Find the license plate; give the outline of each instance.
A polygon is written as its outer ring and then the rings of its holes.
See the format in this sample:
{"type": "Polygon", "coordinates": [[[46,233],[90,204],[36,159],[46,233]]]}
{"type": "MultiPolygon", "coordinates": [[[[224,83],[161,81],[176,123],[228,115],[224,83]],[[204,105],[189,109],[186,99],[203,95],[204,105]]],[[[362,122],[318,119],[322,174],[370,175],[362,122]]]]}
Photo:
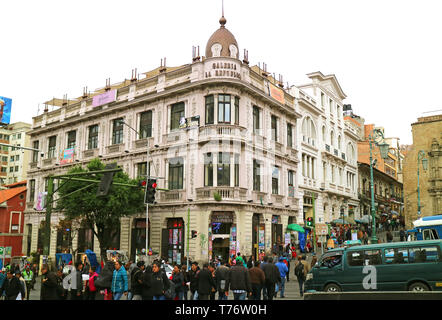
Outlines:
{"type": "Polygon", "coordinates": [[[442,282],[436,282],[436,287],[442,287],[442,282]]]}

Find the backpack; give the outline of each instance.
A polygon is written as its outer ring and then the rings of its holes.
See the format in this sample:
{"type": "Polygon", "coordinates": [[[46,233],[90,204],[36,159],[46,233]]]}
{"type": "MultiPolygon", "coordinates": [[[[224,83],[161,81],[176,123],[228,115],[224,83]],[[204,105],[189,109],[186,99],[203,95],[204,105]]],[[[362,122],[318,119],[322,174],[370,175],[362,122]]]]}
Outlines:
{"type": "Polygon", "coordinates": [[[303,278],[304,276],[304,266],[300,261],[296,266],[294,272],[295,272],[295,276],[300,277],[298,278],[303,278]]]}
{"type": "Polygon", "coordinates": [[[164,295],[167,300],[171,300],[175,298],[176,293],[175,292],[175,283],[173,281],[169,280],[168,279],[169,283],[169,289],[165,291],[164,295]]]}

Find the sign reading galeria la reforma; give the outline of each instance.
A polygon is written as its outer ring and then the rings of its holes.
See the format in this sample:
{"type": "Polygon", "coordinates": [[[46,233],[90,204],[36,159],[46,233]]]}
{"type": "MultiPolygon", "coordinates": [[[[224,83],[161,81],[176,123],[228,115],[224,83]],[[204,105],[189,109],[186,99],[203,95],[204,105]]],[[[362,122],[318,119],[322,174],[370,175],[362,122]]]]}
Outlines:
{"type": "Polygon", "coordinates": [[[10,122],[11,111],[12,103],[12,99],[0,96],[0,122],[4,124],[9,124],[10,122]]]}
{"type": "Polygon", "coordinates": [[[241,79],[241,67],[237,60],[232,58],[233,59],[225,58],[220,59],[206,59],[204,66],[205,78],[214,78],[218,77],[229,78],[241,79]]]}
{"type": "Polygon", "coordinates": [[[117,90],[115,88],[114,90],[110,90],[106,92],[99,95],[94,96],[93,98],[92,105],[95,107],[103,105],[116,101],[117,94],[117,90]]]}

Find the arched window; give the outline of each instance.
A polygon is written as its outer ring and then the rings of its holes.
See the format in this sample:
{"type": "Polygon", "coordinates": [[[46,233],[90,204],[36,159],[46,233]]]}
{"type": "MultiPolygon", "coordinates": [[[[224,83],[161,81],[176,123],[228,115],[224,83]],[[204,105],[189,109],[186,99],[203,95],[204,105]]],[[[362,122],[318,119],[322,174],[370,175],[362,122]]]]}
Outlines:
{"type": "Polygon", "coordinates": [[[348,143],[346,152],[347,154],[348,163],[349,162],[354,162],[355,158],[355,149],[351,143],[348,143]]]}
{"type": "Polygon", "coordinates": [[[332,130],[330,134],[330,143],[333,148],[335,146],[334,139],[335,141],[334,131],[332,130]]]}
{"type": "Polygon", "coordinates": [[[308,144],[315,145],[316,135],[316,131],[313,120],[309,117],[306,117],[303,121],[302,126],[303,142],[308,144]]]}
{"type": "Polygon", "coordinates": [[[341,137],[339,134],[338,139],[338,149],[341,150],[341,137]]]}
{"type": "Polygon", "coordinates": [[[325,143],[326,139],[326,130],[325,126],[322,126],[322,139],[325,143]]]}

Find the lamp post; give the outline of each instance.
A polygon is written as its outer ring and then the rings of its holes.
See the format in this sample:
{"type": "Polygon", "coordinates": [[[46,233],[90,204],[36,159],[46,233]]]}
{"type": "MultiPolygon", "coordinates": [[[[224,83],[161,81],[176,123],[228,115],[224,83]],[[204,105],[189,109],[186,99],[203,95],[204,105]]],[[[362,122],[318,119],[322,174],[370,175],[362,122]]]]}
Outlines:
{"type": "Polygon", "coordinates": [[[376,234],[375,206],[374,193],[373,163],[372,149],[374,144],[379,147],[380,153],[382,158],[385,159],[388,157],[389,145],[384,142],[384,137],[382,131],[378,129],[373,129],[369,135],[368,140],[369,138],[369,142],[370,158],[369,157],[370,165],[370,180],[371,202],[372,224],[372,240],[371,238],[372,243],[377,243],[378,241],[376,234]]]}
{"type": "Polygon", "coordinates": [[[421,159],[422,161],[422,166],[425,172],[428,168],[428,160],[429,159],[425,158],[425,153],[423,150],[419,150],[418,154],[417,173],[417,182],[418,202],[418,212],[417,210],[418,218],[421,214],[420,194],[420,176],[419,165],[421,159]]]}

